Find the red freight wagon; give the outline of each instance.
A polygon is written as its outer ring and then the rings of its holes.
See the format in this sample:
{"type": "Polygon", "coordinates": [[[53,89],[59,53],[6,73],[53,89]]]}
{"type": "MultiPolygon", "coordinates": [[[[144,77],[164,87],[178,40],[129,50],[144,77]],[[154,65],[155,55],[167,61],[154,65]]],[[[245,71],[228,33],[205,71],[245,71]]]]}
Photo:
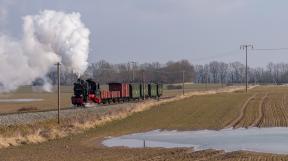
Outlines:
{"type": "Polygon", "coordinates": [[[112,98],[120,98],[121,97],[120,92],[121,91],[110,91],[111,97],[112,98]]]}
{"type": "Polygon", "coordinates": [[[109,83],[109,91],[119,91],[120,93],[120,97],[124,98],[128,98],[129,96],[129,84],[125,83],[109,83]]]}
{"type": "Polygon", "coordinates": [[[107,99],[111,98],[111,96],[110,92],[106,90],[102,90],[101,93],[101,99],[107,99]]]}

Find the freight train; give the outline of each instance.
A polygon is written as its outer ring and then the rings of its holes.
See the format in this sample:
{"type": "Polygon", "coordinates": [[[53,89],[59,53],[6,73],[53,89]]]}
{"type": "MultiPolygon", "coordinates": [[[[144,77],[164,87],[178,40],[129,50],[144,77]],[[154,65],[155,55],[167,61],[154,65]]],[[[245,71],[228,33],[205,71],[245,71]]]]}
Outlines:
{"type": "Polygon", "coordinates": [[[118,83],[112,82],[114,83],[108,83],[108,87],[110,87],[106,90],[102,89],[100,89],[100,84],[90,79],[85,80],[79,79],[74,84],[74,94],[71,98],[72,104],[76,106],[85,106],[86,103],[108,104],[113,103],[125,102],[144,99],[147,98],[158,98],[162,96],[163,92],[163,85],[160,83],[118,83]]]}

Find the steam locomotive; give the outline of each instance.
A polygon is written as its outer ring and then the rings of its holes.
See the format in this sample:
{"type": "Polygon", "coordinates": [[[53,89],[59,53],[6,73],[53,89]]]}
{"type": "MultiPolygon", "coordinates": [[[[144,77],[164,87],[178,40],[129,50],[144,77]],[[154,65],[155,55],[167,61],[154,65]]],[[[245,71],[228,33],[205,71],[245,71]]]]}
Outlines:
{"type": "Polygon", "coordinates": [[[72,104],[76,106],[85,106],[86,103],[108,104],[113,103],[126,102],[130,101],[143,99],[148,98],[158,98],[162,96],[163,92],[163,85],[159,83],[117,83],[113,82],[108,84],[108,88],[107,90],[103,89],[101,91],[100,87],[100,84],[90,79],[85,80],[79,79],[74,83],[74,94],[71,98],[72,104]]]}

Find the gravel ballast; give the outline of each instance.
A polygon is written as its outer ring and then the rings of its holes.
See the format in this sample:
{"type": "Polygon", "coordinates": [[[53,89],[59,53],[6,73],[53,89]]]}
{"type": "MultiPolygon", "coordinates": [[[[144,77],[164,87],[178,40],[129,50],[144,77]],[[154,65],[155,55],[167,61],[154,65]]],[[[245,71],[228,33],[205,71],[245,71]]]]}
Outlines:
{"type": "MultiPolygon", "coordinates": [[[[58,112],[56,111],[36,112],[18,113],[12,114],[0,115],[0,125],[5,126],[14,125],[27,124],[34,123],[40,121],[50,120],[53,119],[57,119],[58,112]]],[[[60,118],[68,118],[77,116],[78,117],[84,117],[90,114],[104,115],[106,113],[110,111],[126,108],[133,106],[137,103],[126,103],[124,104],[119,104],[100,106],[89,107],[81,108],[77,108],[61,110],[60,113],[60,118]]]]}

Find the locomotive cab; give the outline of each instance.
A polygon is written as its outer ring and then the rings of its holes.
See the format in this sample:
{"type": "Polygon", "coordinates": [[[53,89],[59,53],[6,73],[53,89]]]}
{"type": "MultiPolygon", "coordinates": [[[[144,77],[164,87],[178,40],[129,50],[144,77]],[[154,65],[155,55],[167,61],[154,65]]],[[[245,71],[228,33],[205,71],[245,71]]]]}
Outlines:
{"type": "Polygon", "coordinates": [[[88,94],[97,94],[98,93],[100,89],[99,84],[98,84],[92,80],[91,79],[87,79],[86,81],[88,84],[88,94]]]}
{"type": "Polygon", "coordinates": [[[75,95],[71,97],[72,104],[78,106],[82,106],[85,104],[83,103],[87,101],[87,86],[86,82],[80,79],[79,78],[75,84],[74,82],[74,89],[73,87],[74,94],[75,95]]]}
{"type": "Polygon", "coordinates": [[[97,83],[91,79],[87,79],[86,81],[88,85],[88,96],[89,100],[96,103],[100,103],[101,101],[100,96],[101,92],[100,91],[100,87],[99,83],[97,83]]]}

